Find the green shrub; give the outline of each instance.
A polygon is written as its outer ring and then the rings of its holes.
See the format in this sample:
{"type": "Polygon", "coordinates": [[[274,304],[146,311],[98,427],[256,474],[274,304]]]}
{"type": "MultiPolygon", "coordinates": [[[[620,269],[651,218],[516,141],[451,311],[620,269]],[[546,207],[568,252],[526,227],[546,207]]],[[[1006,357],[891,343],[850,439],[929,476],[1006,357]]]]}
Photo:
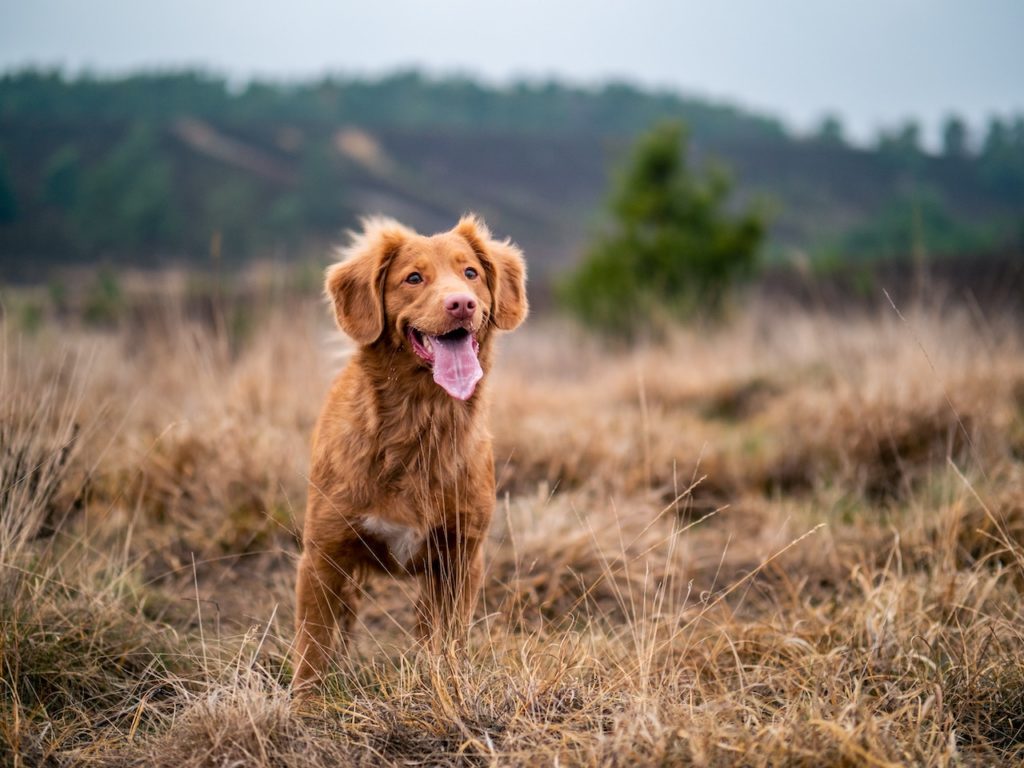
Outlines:
{"type": "Polygon", "coordinates": [[[112,268],[105,266],[99,269],[85,299],[83,310],[83,319],[88,325],[107,326],[117,324],[124,308],[124,301],[118,276],[112,268]]]}
{"type": "Polygon", "coordinates": [[[695,311],[720,314],[728,291],[738,279],[752,271],[765,229],[760,215],[752,211],[732,212],[729,201],[732,185],[724,170],[713,166],[699,173],[689,166],[686,131],[680,123],[664,123],[640,139],[610,201],[613,228],[593,243],[577,271],[561,286],[561,300],[586,323],[610,333],[629,336],[642,328],[655,328],[662,317],[688,318],[695,311]]]}

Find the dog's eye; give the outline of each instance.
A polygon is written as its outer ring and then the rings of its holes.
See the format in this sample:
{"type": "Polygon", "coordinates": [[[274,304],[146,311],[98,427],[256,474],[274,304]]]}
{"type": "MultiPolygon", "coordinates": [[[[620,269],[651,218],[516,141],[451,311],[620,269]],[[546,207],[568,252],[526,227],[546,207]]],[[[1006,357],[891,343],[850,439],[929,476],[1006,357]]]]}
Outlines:
{"type": "Polygon", "coordinates": [[[418,272],[412,272],[405,278],[405,282],[409,284],[420,284],[423,280],[422,275],[418,272]]]}
{"type": "Polygon", "coordinates": [[[478,276],[478,272],[472,267],[467,267],[464,272],[465,276],[469,279],[474,279],[478,276]]]}

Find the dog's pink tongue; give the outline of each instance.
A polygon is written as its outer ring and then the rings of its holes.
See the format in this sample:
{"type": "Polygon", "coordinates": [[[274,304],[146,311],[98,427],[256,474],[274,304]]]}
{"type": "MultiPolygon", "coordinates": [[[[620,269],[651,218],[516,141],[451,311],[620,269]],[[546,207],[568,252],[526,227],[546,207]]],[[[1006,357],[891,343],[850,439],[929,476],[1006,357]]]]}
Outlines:
{"type": "Polygon", "coordinates": [[[467,334],[460,339],[455,340],[438,337],[430,337],[434,357],[433,366],[433,380],[452,396],[460,400],[466,400],[473,394],[476,385],[484,375],[477,356],[477,343],[471,335],[467,334]]]}

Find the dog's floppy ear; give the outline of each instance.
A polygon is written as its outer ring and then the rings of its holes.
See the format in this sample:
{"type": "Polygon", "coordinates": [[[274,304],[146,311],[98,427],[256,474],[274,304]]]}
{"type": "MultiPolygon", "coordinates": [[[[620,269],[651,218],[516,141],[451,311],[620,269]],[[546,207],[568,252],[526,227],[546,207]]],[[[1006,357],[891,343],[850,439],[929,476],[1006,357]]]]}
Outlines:
{"type": "Polygon", "coordinates": [[[362,234],[353,234],[351,244],[340,252],[343,260],[327,269],[325,290],[332,303],[338,326],[360,345],[367,345],[376,341],[384,331],[384,315],[383,288],[389,264],[400,247],[412,233],[396,221],[384,218],[364,219],[362,234]]]}
{"type": "Polygon", "coordinates": [[[512,330],[522,323],[528,313],[528,303],[526,295],[526,267],[522,252],[510,239],[499,241],[493,239],[484,221],[474,214],[467,214],[461,218],[455,229],[456,233],[465,238],[477,254],[485,268],[489,285],[493,298],[492,321],[501,330],[512,330]]]}

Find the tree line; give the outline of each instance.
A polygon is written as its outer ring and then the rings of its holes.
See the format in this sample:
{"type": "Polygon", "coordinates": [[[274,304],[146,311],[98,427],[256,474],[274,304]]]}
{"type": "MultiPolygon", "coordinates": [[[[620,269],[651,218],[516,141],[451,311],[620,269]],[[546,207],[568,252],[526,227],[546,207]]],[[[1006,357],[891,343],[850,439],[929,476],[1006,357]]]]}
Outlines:
{"type": "MultiPolygon", "coordinates": [[[[206,259],[214,247],[230,261],[258,255],[295,254],[330,241],[360,213],[366,192],[413,196],[437,183],[423,177],[418,164],[381,175],[338,149],[338,130],[349,125],[396,137],[471,136],[497,154],[538,152],[557,137],[587,137],[595,151],[578,162],[605,165],[629,141],[665,119],[686,125],[695,150],[756,167],[775,157],[793,158],[794,164],[761,180],[785,214],[775,228],[766,218],[769,247],[790,220],[814,229],[816,213],[801,220],[800,195],[858,195],[868,198],[854,223],[797,243],[810,251],[847,257],[909,252],[923,236],[932,251],[980,250],[1024,237],[1024,117],[993,118],[983,135],[972,136],[966,123],[954,115],[945,123],[939,156],[923,150],[920,127],[913,122],[882,133],[871,150],[849,147],[840,120],[827,117],[813,136],[795,137],[776,120],[727,106],[617,83],[587,89],[550,82],[519,83],[496,89],[465,78],[429,78],[412,71],[377,79],[324,78],[314,82],[282,84],[255,81],[240,86],[200,72],[142,74],[119,78],[68,77],[59,72],[24,71],[0,76],[0,271],[27,274],[56,261],[97,259],[145,264],[206,259]],[[201,120],[241,158],[233,163],[228,150],[208,151],[182,138],[182,120],[201,120]],[[874,188],[887,191],[880,203],[861,181],[842,168],[872,175],[874,188]]],[[[488,179],[477,180],[485,193],[488,179]]]]}

